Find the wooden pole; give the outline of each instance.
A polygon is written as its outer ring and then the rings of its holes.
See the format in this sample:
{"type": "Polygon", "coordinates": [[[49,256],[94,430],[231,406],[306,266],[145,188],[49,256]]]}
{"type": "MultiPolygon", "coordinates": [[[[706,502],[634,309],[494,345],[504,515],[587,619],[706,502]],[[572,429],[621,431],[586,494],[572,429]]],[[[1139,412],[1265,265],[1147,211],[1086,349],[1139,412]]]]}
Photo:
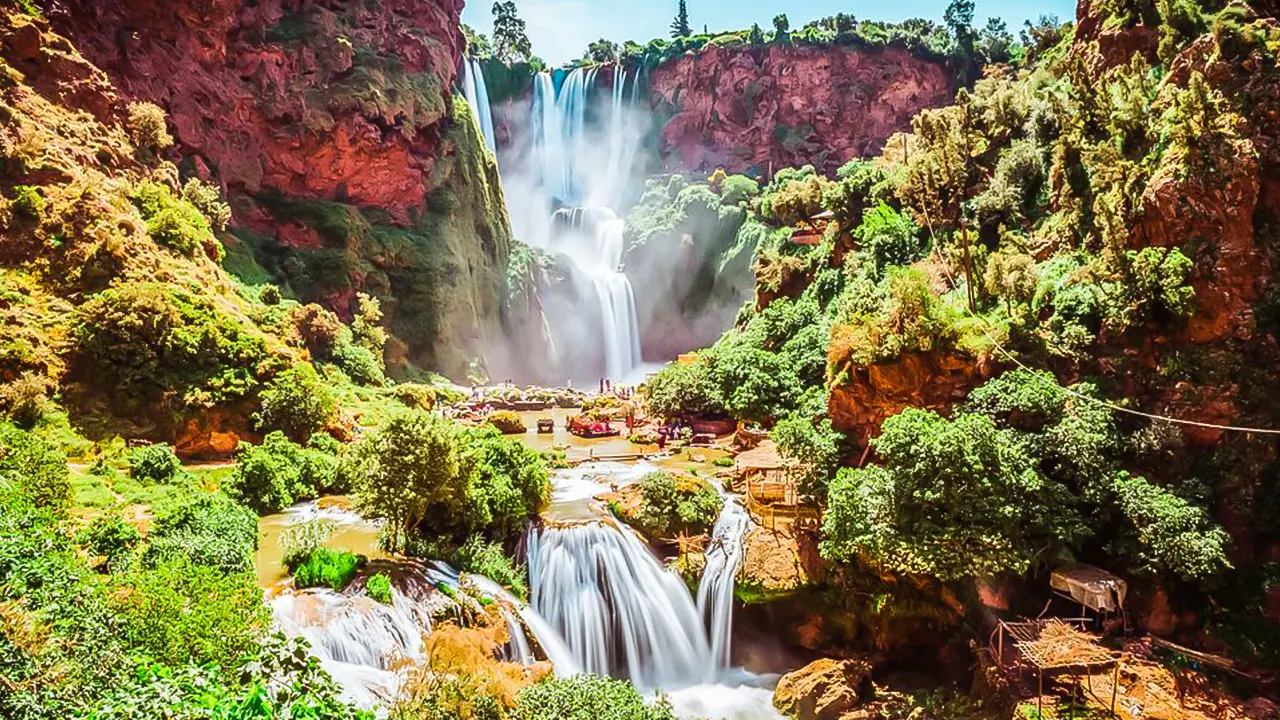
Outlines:
{"type": "Polygon", "coordinates": [[[1043,668],[1038,668],[1038,683],[1037,706],[1037,720],[1043,720],[1043,668]]]}
{"type": "Polygon", "coordinates": [[[1112,717],[1117,716],[1115,712],[1118,689],[1118,679],[1120,666],[1122,659],[1116,662],[1113,673],[1113,689],[1111,701],[1110,713],[1112,717]]]}

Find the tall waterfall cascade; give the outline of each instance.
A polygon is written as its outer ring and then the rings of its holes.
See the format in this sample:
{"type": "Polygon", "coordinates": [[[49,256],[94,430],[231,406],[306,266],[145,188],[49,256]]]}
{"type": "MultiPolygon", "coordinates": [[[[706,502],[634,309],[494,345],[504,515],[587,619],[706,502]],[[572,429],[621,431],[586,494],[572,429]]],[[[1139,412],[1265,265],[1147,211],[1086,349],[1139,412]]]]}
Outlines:
{"type": "MultiPolygon", "coordinates": [[[[543,250],[567,255],[581,275],[588,279],[595,302],[599,325],[593,337],[576,338],[584,345],[597,341],[603,346],[604,363],[599,375],[625,381],[641,364],[640,334],[633,288],[622,268],[625,222],[617,216],[630,180],[641,136],[633,111],[639,84],[621,66],[612,69],[612,87],[605,110],[602,94],[595,90],[600,68],[580,68],[564,73],[541,72],[535,77],[531,116],[531,143],[529,163],[532,191],[544,209],[523,221],[538,227],[516,227],[518,235],[543,250]]],[[[550,322],[576,322],[578,318],[550,318],[550,322]]],[[[519,226],[522,218],[513,215],[513,222],[519,226]]]]}

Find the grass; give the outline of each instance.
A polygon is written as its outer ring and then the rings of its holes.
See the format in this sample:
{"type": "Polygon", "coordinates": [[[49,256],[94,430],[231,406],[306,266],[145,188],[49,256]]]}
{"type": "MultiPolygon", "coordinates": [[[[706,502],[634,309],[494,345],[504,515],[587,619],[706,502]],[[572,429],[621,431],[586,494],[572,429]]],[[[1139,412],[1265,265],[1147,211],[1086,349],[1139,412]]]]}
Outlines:
{"type": "Polygon", "coordinates": [[[107,509],[116,504],[116,498],[104,477],[88,474],[73,473],[70,479],[73,491],[73,502],[76,507],[94,509],[107,509]]]}

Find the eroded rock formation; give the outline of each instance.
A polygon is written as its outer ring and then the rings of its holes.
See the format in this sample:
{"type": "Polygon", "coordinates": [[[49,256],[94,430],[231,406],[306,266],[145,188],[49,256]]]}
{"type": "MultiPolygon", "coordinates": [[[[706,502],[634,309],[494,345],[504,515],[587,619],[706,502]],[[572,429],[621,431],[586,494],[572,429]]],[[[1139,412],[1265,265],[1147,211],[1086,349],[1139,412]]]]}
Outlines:
{"type": "Polygon", "coordinates": [[[671,114],[661,132],[661,149],[669,169],[710,171],[720,167],[731,173],[755,170],[767,175],[776,169],[812,164],[822,172],[831,173],[847,160],[876,154],[893,132],[909,129],[911,118],[922,109],[948,104],[955,91],[945,67],[897,48],[874,50],[840,47],[769,46],[749,49],[706,48],[660,65],[649,76],[651,102],[658,111],[671,114]]]}

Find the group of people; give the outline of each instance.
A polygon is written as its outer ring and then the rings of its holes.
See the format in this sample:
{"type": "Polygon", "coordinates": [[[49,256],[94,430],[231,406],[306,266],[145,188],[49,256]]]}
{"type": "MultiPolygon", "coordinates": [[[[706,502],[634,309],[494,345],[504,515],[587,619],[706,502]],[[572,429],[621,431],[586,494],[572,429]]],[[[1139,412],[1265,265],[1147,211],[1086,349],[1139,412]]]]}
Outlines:
{"type": "Polygon", "coordinates": [[[603,395],[608,394],[612,394],[620,399],[627,400],[631,399],[634,395],[634,387],[620,384],[615,384],[608,378],[602,377],[599,382],[599,394],[603,395]]]}
{"type": "Polygon", "coordinates": [[[664,451],[668,440],[674,440],[679,438],[683,427],[679,419],[673,419],[664,424],[658,431],[658,439],[657,444],[660,451],[664,451]]]}

